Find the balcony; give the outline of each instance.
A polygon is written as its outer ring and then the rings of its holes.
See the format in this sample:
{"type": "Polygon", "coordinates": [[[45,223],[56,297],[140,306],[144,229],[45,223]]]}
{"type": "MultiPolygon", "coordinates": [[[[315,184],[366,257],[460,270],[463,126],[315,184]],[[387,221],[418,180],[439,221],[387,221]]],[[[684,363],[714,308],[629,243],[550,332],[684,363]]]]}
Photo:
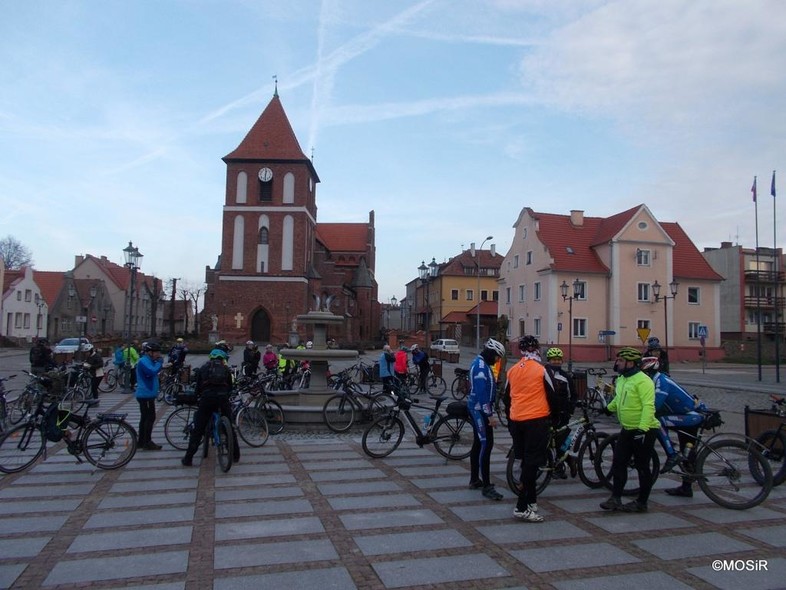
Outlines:
{"type": "MultiPolygon", "coordinates": [[[[774,334],[776,331],[776,322],[767,322],[762,324],[762,332],[769,334],[774,334]]],[[[777,330],[778,334],[782,335],[786,334],[786,322],[777,322],[777,330]]]]}
{"type": "Polygon", "coordinates": [[[745,281],[749,283],[751,282],[756,283],[783,283],[786,275],[783,271],[776,272],[772,271],[767,271],[745,270],[744,273],[745,281]]]}
{"type": "Polygon", "coordinates": [[[782,297],[767,297],[745,296],[744,301],[745,308],[755,308],[759,307],[763,309],[772,309],[777,306],[780,310],[783,308],[786,298],[782,297]]]}

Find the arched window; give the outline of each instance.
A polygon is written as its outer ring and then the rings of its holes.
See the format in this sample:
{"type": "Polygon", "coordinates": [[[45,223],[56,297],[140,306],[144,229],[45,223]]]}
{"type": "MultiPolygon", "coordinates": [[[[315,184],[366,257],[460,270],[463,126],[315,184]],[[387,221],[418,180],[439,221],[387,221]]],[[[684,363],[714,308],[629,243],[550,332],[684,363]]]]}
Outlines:
{"type": "Polygon", "coordinates": [[[234,218],[233,248],[232,255],[232,270],[243,270],[243,260],[244,222],[244,218],[239,215],[234,218]]]}
{"type": "Polygon", "coordinates": [[[293,251],[294,229],[294,218],[290,215],[286,215],[283,220],[281,243],[281,270],[293,270],[293,251]]]}
{"type": "Polygon", "coordinates": [[[256,273],[262,273],[270,272],[269,256],[270,221],[268,215],[260,215],[258,222],[258,238],[256,264],[256,273]]]}
{"type": "Polygon", "coordinates": [[[269,231],[267,227],[261,227],[259,231],[258,238],[258,244],[263,245],[269,245],[269,231]]]}
{"type": "Polygon", "coordinates": [[[236,204],[245,204],[247,201],[247,176],[246,172],[240,171],[237,176],[236,197],[236,204]]]}
{"type": "Polygon", "coordinates": [[[294,203],[294,193],[295,177],[291,172],[287,172],[284,176],[283,181],[283,204],[290,204],[294,203]]]}

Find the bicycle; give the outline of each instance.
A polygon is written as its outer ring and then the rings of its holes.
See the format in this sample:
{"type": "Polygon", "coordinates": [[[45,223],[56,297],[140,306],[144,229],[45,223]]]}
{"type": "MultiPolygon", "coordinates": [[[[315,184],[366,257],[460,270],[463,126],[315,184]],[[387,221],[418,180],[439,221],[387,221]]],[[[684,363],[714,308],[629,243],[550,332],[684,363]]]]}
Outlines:
{"type": "Polygon", "coordinates": [[[168,405],[174,405],[176,398],[183,394],[185,388],[180,379],[180,372],[177,371],[165,376],[163,384],[160,386],[157,401],[161,402],[162,401],[168,405]]]}
{"type": "Polygon", "coordinates": [[[349,377],[357,384],[367,384],[375,382],[374,375],[374,366],[363,361],[364,360],[359,360],[359,361],[347,369],[346,370],[349,377]]]}
{"type": "Polygon", "coordinates": [[[347,375],[339,378],[338,382],[341,389],[341,393],[336,394],[327,399],[322,410],[323,419],[330,430],[339,433],[348,431],[354,425],[356,413],[359,414],[360,420],[364,422],[375,420],[389,410],[393,402],[391,396],[385,393],[365,392],[347,375]]]}
{"type": "Polygon", "coordinates": [[[455,368],[454,371],[455,378],[451,384],[451,394],[454,399],[460,401],[466,398],[470,390],[469,369],[455,368]]]}
{"type": "MultiPolygon", "coordinates": [[[[443,395],[447,389],[447,383],[441,376],[437,376],[435,372],[430,368],[425,381],[425,393],[434,397],[443,395]]],[[[420,381],[419,368],[416,367],[412,370],[408,371],[407,380],[406,384],[410,393],[414,395],[422,391],[420,381]]]]}
{"type": "Polygon", "coordinates": [[[603,376],[607,374],[607,370],[603,368],[596,369],[588,368],[587,373],[595,377],[595,385],[587,390],[585,397],[591,411],[596,416],[604,413],[607,406],[614,394],[614,389],[612,385],[604,380],[603,376]]]}
{"type": "Polygon", "coordinates": [[[98,386],[98,390],[103,393],[108,393],[114,391],[118,385],[118,380],[117,373],[114,368],[109,367],[112,359],[108,359],[104,365],[104,374],[98,386]]]}
{"type": "Polygon", "coordinates": [[[380,417],[369,425],[363,433],[362,448],[367,455],[374,458],[382,458],[391,454],[400,444],[403,439],[405,426],[400,416],[401,412],[415,435],[415,442],[421,448],[427,444],[433,444],[438,453],[447,459],[458,460],[469,457],[474,437],[473,427],[464,405],[464,411],[451,415],[450,404],[448,414],[444,415],[439,412],[440,405],[448,398],[444,396],[437,397],[434,408],[422,405],[394,392],[395,404],[385,416],[380,417]],[[429,412],[424,418],[425,433],[420,427],[410,411],[412,407],[424,409],[429,412]]]}
{"type": "Polygon", "coordinates": [[[274,394],[268,391],[266,385],[270,380],[272,376],[268,375],[260,378],[249,385],[247,391],[255,400],[254,407],[262,411],[266,420],[270,434],[278,434],[284,430],[286,422],[284,412],[280,403],[272,398],[274,394]]]}
{"type": "Polygon", "coordinates": [[[233,463],[233,434],[231,422],[226,416],[222,416],[219,412],[213,412],[209,421],[204,435],[203,450],[203,458],[207,458],[210,444],[216,448],[217,457],[220,468],[222,472],[226,473],[230,470],[233,463]]]}
{"type": "MultiPolygon", "coordinates": [[[[137,432],[125,419],[128,414],[97,414],[96,418],[90,420],[86,409],[83,415],[74,414],[58,406],[58,424],[74,425],[77,429],[74,434],[64,428],[64,437],[68,452],[76,457],[78,463],[84,463],[79,455],[84,455],[88,462],[96,467],[107,470],[118,469],[132,460],[137,448],[137,432]]],[[[29,416],[25,422],[9,430],[0,440],[0,471],[7,474],[20,472],[33,465],[46,450],[47,441],[44,418],[44,396],[39,396],[35,412],[29,416]]]]}
{"type": "MultiPolygon", "coordinates": [[[[784,461],[784,453],[786,449],[786,421],[782,420],[777,429],[764,430],[756,439],[757,442],[760,446],[760,451],[769,462],[773,473],[773,486],[777,486],[786,481],[786,461],[784,461]]],[[[782,418],[786,418],[786,398],[773,395],[770,396],[773,404],[771,409],[773,413],[782,418]]]]}
{"type": "MultiPolygon", "coordinates": [[[[558,428],[550,428],[546,464],[540,468],[536,481],[536,494],[541,494],[546,488],[553,477],[566,478],[566,470],[570,471],[572,477],[578,475],[583,484],[592,489],[600,488],[604,485],[595,472],[595,461],[601,441],[608,436],[606,432],[598,432],[589,414],[589,405],[585,402],[578,402],[577,407],[581,408],[581,416],[558,428]],[[556,448],[556,440],[560,434],[570,433],[562,448],[556,448]],[[570,465],[575,461],[574,466],[570,465]]],[[[516,457],[512,447],[507,454],[506,479],[509,487],[514,494],[521,494],[521,473],[522,465],[521,458],[516,457]]]]}
{"type": "Polygon", "coordinates": [[[10,422],[8,405],[13,402],[7,401],[7,393],[4,383],[13,379],[17,376],[15,374],[5,378],[0,378],[0,434],[6,430],[10,422]]]}
{"type": "MultiPolygon", "coordinates": [[[[680,471],[671,472],[692,483],[697,483],[702,492],[715,503],[725,508],[741,510],[757,506],[767,498],[773,486],[773,475],[769,462],[758,449],[759,443],[742,435],[726,433],[713,434],[705,439],[706,431],[715,429],[723,423],[719,411],[707,410],[702,412],[705,417],[695,436],[685,431],[676,430],[693,441],[693,445],[679,463],[680,471]]],[[[596,462],[597,474],[607,488],[611,489],[611,476],[610,469],[614,445],[619,435],[615,434],[606,438],[600,445],[596,462]]],[[[657,479],[659,462],[657,451],[653,448],[649,465],[652,470],[653,483],[657,479]]],[[[625,495],[637,493],[637,489],[625,489],[625,495]]],[[[638,476],[634,467],[632,475],[638,476]]]]}

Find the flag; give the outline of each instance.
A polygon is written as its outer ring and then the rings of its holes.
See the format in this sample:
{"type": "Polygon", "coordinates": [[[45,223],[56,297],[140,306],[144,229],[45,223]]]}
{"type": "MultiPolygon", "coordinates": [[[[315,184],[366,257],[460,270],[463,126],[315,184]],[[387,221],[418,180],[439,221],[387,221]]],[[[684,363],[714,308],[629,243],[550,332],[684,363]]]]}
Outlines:
{"type": "Polygon", "coordinates": [[[771,188],[771,195],[774,199],[776,196],[775,173],[775,170],[774,170],[772,175],[771,188]]]}
{"type": "Polygon", "coordinates": [[[754,176],[754,179],[753,184],[751,189],[753,202],[755,203],[757,199],[757,191],[756,180],[756,176],[754,176]]]}

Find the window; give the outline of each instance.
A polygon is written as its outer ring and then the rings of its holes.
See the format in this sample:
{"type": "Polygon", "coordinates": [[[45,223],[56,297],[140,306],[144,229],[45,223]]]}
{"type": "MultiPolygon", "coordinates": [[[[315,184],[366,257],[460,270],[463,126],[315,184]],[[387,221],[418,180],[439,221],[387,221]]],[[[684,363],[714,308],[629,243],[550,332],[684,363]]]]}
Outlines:
{"type": "Polygon", "coordinates": [[[26,290],[25,291],[25,302],[31,302],[32,300],[32,291],[28,289],[26,290]]]}
{"type": "Polygon", "coordinates": [[[488,291],[486,290],[481,290],[480,293],[480,300],[483,301],[488,301],[488,291]]]}
{"type": "Polygon", "coordinates": [[[533,297],[535,301],[537,301],[541,300],[541,283],[539,282],[535,282],[534,285],[534,290],[533,297]]]}
{"type": "Polygon", "coordinates": [[[15,314],[15,328],[20,329],[22,328],[23,315],[20,311],[15,314]]]}
{"type": "Polygon", "coordinates": [[[514,255],[514,268],[518,268],[519,266],[519,255],[514,255]]]}
{"type": "Polygon", "coordinates": [[[534,334],[536,337],[540,337],[541,333],[541,319],[539,318],[535,318],[534,321],[534,334]]]}
{"type": "Polygon", "coordinates": [[[586,338],[587,334],[587,320],[584,318],[577,318],[573,317],[573,337],[586,338]]]}
{"type": "Polygon", "coordinates": [[[506,287],[505,292],[506,290],[506,304],[510,304],[511,302],[511,289],[510,287],[506,287]]]}
{"type": "Polygon", "coordinates": [[[525,285],[520,285],[519,288],[519,302],[524,302],[526,297],[526,292],[525,285]]]}
{"type": "Polygon", "coordinates": [[[650,302],[650,283],[637,283],[637,301],[642,302],[650,302]]]}
{"type": "Polygon", "coordinates": [[[492,293],[492,300],[496,302],[500,301],[499,300],[499,292],[498,290],[494,290],[492,293]]]}
{"type": "Polygon", "coordinates": [[[457,289],[452,289],[451,292],[451,300],[456,301],[458,301],[459,297],[459,290],[457,289]]]}
{"type": "Polygon", "coordinates": [[[29,313],[25,313],[24,316],[24,328],[26,329],[30,329],[31,325],[31,316],[29,313]]]}
{"type": "Polygon", "coordinates": [[[474,300],[474,291],[471,289],[467,289],[466,292],[466,299],[467,301],[471,301],[474,300]]]}
{"type": "Polygon", "coordinates": [[[699,340],[699,334],[698,334],[700,323],[698,322],[688,322],[688,338],[694,340],[699,340]]]}
{"type": "Polygon", "coordinates": [[[688,304],[700,304],[700,291],[698,287],[689,287],[687,291],[687,298],[688,304]]]}
{"type": "Polygon", "coordinates": [[[532,264],[533,256],[533,252],[531,251],[527,251],[526,256],[526,265],[530,265],[532,264]]]}
{"type": "Polygon", "coordinates": [[[650,320],[637,320],[637,329],[649,329],[651,328],[651,324],[650,320]]]}
{"type": "Polygon", "coordinates": [[[259,181],[259,200],[262,202],[272,202],[273,198],[273,190],[272,192],[273,185],[272,181],[265,182],[259,181]]]}
{"type": "Polygon", "coordinates": [[[259,231],[258,243],[261,245],[269,245],[269,231],[267,227],[261,227],[259,231]]]}
{"type": "Polygon", "coordinates": [[[526,239],[527,237],[527,228],[523,228],[522,231],[522,239],[526,239]]]}
{"type": "Polygon", "coordinates": [[[636,261],[638,266],[650,266],[650,256],[651,252],[648,250],[636,249],[636,261]]]}
{"type": "Polygon", "coordinates": [[[21,291],[17,291],[17,301],[21,301],[22,299],[22,293],[21,291]]]}
{"type": "Polygon", "coordinates": [[[574,291],[577,292],[576,300],[587,300],[587,285],[586,281],[579,281],[578,288],[574,291]]]}

